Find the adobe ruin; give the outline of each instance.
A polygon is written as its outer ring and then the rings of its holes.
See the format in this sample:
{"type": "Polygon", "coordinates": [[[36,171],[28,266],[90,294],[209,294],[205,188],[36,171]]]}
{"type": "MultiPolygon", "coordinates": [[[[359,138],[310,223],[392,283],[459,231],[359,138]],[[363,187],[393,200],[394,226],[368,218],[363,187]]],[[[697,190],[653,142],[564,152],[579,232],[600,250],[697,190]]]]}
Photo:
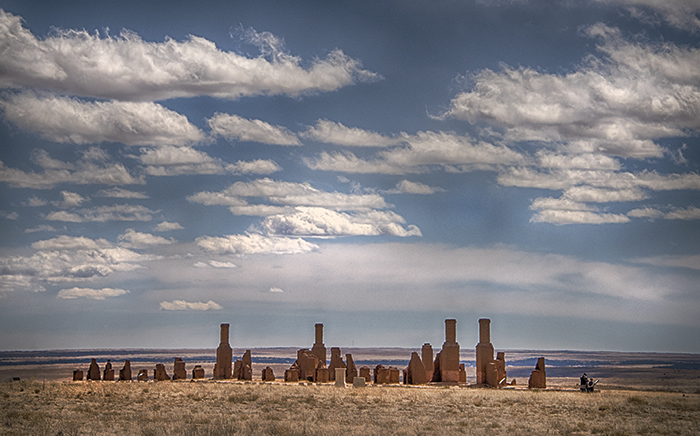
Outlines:
{"type": "Polygon", "coordinates": [[[185,366],[185,362],[180,358],[175,357],[174,361],[173,370],[173,375],[172,380],[186,380],[187,376],[185,366]]]}
{"type": "Polygon", "coordinates": [[[497,379],[498,386],[504,386],[507,382],[507,375],[505,359],[505,352],[497,352],[497,356],[493,363],[495,367],[496,371],[497,379]]]}
{"type": "Polygon", "coordinates": [[[284,377],[284,381],[287,382],[298,382],[299,380],[299,375],[300,373],[298,368],[294,365],[292,367],[286,370],[285,369],[284,377]]]}
{"type": "Polygon", "coordinates": [[[216,360],[213,377],[216,379],[230,379],[232,376],[232,349],[229,343],[229,324],[224,323],[220,325],[220,343],[216,351],[216,360]]]}
{"type": "Polygon", "coordinates": [[[192,373],[192,379],[201,379],[205,378],[205,371],[202,367],[201,365],[197,365],[193,368],[192,373]]]}
{"type": "Polygon", "coordinates": [[[297,352],[297,359],[288,370],[285,371],[285,381],[308,381],[312,382],[325,383],[329,382],[330,377],[329,370],[326,366],[326,349],[323,343],[323,324],[317,323],[315,326],[315,342],[311,350],[307,349],[299,349],[297,352]]]}
{"type": "Polygon", "coordinates": [[[460,378],[459,357],[460,349],[459,345],[456,341],[456,319],[445,319],[445,341],[440,352],[436,355],[433,366],[433,373],[432,382],[452,383],[457,384],[460,378]]]}
{"type": "Polygon", "coordinates": [[[335,374],[335,369],[340,368],[345,369],[347,365],[343,361],[341,355],[341,349],[337,347],[333,347],[331,350],[331,358],[329,366],[328,366],[330,381],[336,381],[335,374]]]}
{"type": "Polygon", "coordinates": [[[326,348],[323,342],[323,324],[318,322],[315,326],[315,341],[311,350],[312,353],[317,357],[319,361],[323,363],[323,367],[326,367],[326,348]]]}
{"type": "Polygon", "coordinates": [[[132,374],[130,366],[130,359],[126,359],[124,365],[121,370],[120,368],[119,375],[119,380],[122,381],[127,381],[125,380],[131,381],[132,379],[132,374]]]}
{"type": "Polygon", "coordinates": [[[537,362],[535,368],[532,372],[529,378],[528,383],[528,388],[533,389],[546,389],[546,380],[545,361],[545,357],[540,357],[537,362]]]}
{"type": "Polygon", "coordinates": [[[108,381],[114,381],[114,371],[112,368],[111,362],[108,358],[106,365],[105,363],[105,368],[103,372],[103,380],[108,381]]]}
{"type": "Polygon", "coordinates": [[[271,367],[268,366],[262,370],[262,374],[261,379],[264,382],[271,382],[275,381],[275,378],[274,373],[271,367]]]}
{"type": "Polygon", "coordinates": [[[90,365],[88,370],[86,379],[89,380],[100,380],[100,369],[97,363],[95,358],[94,357],[91,361],[90,365]]]}
{"type": "Polygon", "coordinates": [[[430,343],[426,343],[422,346],[421,353],[421,360],[426,370],[426,376],[428,381],[432,380],[433,376],[433,362],[434,356],[433,349],[430,343]]]}
{"type": "Polygon", "coordinates": [[[171,380],[166,371],[165,366],[164,364],[156,364],[156,366],[154,370],[154,381],[167,381],[171,380]]]}
{"type": "MultiPolygon", "coordinates": [[[[358,368],[350,353],[346,354],[344,360],[339,347],[331,347],[330,365],[326,366],[325,353],[326,349],[323,339],[323,324],[317,323],[315,327],[315,340],[312,349],[298,349],[296,361],[284,372],[284,382],[309,382],[324,383],[335,382],[339,386],[357,383],[373,381],[376,385],[401,383],[401,371],[393,366],[389,367],[380,364],[372,369],[366,366],[358,368]],[[343,374],[342,379],[338,380],[336,374],[343,374]]],[[[427,384],[432,382],[465,385],[467,381],[465,364],[459,362],[460,347],[456,339],[456,319],[445,319],[445,341],[439,353],[433,357],[433,349],[430,343],[424,343],[419,352],[412,352],[408,364],[403,370],[403,383],[415,385],[427,384]]],[[[479,341],[476,346],[476,385],[498,387],[508,385],[504,352],[498,352],[494,360],[494,348],[490,338],[490,319],[479,319],[479,341]]],[[[253,379],[251,350],[246,350],[242,357],[234,362],[232,356],[233,351],[229,343],[229,324],[220,324],[220,343],[217,349],[213,375],[215,379],[228,378],[249,381],[253,379]]],[[[103,373],[93,357],[86,373],[77,369],[73,373],[73,381],[81,381],[86,374],[86,380],[115,380],[111,360],[107,360],[103,373]]],[[[528,387],[532,389],[546,389],[545,358],[540,357],[528,381],[528,387]]],[[[187,373],[183,359],[176,357],[173,364],[173,380],[186,380],[187,373]]],[[[156,364],[153,381],[171,380],[162,364],[156,364]]],[[[119,372],[119,380],[133,380],[128,358],[119,372]]],[[[270,366],[262,370],[261,381],[275,381],[275,375],[270,366]]],[[[192,371],[192,379],[204,379],[205,372],[201,365],[196,365],[192,371]]],[[[143,381],[148,380],[148,370],[141,369],[136,380],[143,381]]]]}
{"type": "Polygon", "coordinates": [[[476,382],[478,385],[487,384],[487,374],[489,370],[489,365],[494,359],[494,348],[490,341],[490,319],[483,318],[478,320],[479,326],[479,341],[476,346],[476,382]]]}
{"type": "Polygon", "coordinates": [[[359,369],[359,377],[364,379],[367,382],[371,380],[371,374],[370,376],[371,371],[369,367],[365,366],[364,366],[359,369]]]}
{"type": "Polygon", "coordinates": [[[300,349],[297,353],[297,359],[289,370],[290,371],[295,371],[298,373],[297,380],[302,380],[314,382],[316,381],[316,369],[323,363],[319,361],[317,356],[307,349],[300,349]]]}
{"type": "Polygon", "coordinates": [[[325,362],[320,362],[318,367],[316,370],[316,374],[315,381],[318,383],[328,383],[330,380],[329,372],[328,368],[324,366],[322,368],[321,365],[325,362]]]}
{"type": "Polygon", "coordinates": [[[374,376],[373,380],[374,384],[390,384],[390,373],[389,369],[385,367],[381,364],[378,364],[374,369],[374,376]]]}
{"type": "Polygon", "coordinates": [[[399,384],[400,382],[400,376],[401,372],[398,368],[391,366],[389,368],[389,383],[392,384],[399,384]]]}
{"type": "Polygon", "coordinates": [[[351,354],[346,354],[346,383],[353,383],[354,378],[358,376],[358,370],[355,364],[351,354]]]}
{"type": "Polygon", "coordinates": [[[234,363],[232,378],[239,380],[252,380],[252,363],[251,350],[246,350],[241,359],[237,359],[234,363]]]}
{"type": "Polygon", "coordinates": [[[490,319],[479,319],[479,342],[476,346],[476,365],[477,385],[485,385],[491,387],[505,386],[507,375],[505,363],[505,352],[498,352],[495,360],[493,357],[495,351],[490,339],[490,319]]]}
{"type": "Polygon", "coordinates": [[[407,368],[404,374],[404,383],[407,384],[419,385],[422,384],[426,384],[430,381],[427,377],[427,372],[423,363],[420,357],[417,352],[413,352],[407,368]]]}

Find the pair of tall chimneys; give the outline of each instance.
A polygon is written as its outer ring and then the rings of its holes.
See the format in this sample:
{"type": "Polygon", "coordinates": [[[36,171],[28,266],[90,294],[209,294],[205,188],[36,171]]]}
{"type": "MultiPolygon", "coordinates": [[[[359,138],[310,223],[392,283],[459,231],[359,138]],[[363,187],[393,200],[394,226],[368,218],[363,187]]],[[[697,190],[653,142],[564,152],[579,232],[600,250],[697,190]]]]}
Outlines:
{"type": "MultiPolygon", "coordinates": [[[[479,319],[479,343],[490,343],[490,319],[479,319]]],[[[456,319],[445,319],[445,342],[456,342],[456,319]]]]}

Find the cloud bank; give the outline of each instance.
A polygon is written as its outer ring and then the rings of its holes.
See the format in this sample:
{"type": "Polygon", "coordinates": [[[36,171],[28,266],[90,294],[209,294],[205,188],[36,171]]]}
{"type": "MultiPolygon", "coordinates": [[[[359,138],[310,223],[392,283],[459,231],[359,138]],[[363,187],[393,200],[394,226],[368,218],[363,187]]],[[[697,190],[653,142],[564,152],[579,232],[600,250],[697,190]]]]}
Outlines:
{"type": "Polygon", "coordinates": [[[0,73],[0,87],[29,87],[73,95],[125,101],[153,101],[181,97],[207,96],[229,99],[258,95],[282,95],[297,96],[310,93],[334,91],[342,87],[359,82],[373,81],[380,78],[377,74],[361,68],[360,62],[347,56],[341,50],[335,49],[324,59],[316,59],[307,67],[302,66],[301,59],[285,52],[280,40],[267,32],[249,31],[250,40],[258,43],[263,54],[253,58],[218,49],[214,43],[204,38],[192,36],[182,43],[168,38],[163,43],[146,42],[133,32],[123,31],[117,36],[91,34],[83,30],[56,30],[53,35],[40,40],[23,26],[21,18],[0,9],[0,43],[4,48],[4,61],[0,73]]]}

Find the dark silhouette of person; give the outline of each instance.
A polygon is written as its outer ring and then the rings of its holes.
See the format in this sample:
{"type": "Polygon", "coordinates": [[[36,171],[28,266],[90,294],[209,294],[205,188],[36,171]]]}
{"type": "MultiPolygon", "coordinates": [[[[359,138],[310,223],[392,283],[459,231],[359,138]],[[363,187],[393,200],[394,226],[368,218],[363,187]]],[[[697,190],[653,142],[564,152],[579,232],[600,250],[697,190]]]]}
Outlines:
{"type": "Polygon", "coordinates": [[[589,384],[589,380],[586,373],[582,373],[584,374],[580,377],[580,390],[585,392],[586,391],[587,391],[589,384]]]}

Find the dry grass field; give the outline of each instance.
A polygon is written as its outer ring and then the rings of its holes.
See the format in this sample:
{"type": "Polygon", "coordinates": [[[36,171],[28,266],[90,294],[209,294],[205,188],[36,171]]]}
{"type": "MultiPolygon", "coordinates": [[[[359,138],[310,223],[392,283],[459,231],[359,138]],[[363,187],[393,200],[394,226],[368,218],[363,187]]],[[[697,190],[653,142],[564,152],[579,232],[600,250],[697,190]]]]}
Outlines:
{"type": "Polygon", "coordinates": [[[443,435],[462,434],[495,435],[503,434],[562,435],[700,435],[700,395],[692,393],[639,391],[617,389],[585,394],[576,391],[544,390],[540,391],[454,387],[369,386],[364,388],[337,388],[331,385],[197,381],[166,382],[63,382],[20,381],[0,384],[0,435],[233,435],[237,434],[286,435],[443,435]]]}

